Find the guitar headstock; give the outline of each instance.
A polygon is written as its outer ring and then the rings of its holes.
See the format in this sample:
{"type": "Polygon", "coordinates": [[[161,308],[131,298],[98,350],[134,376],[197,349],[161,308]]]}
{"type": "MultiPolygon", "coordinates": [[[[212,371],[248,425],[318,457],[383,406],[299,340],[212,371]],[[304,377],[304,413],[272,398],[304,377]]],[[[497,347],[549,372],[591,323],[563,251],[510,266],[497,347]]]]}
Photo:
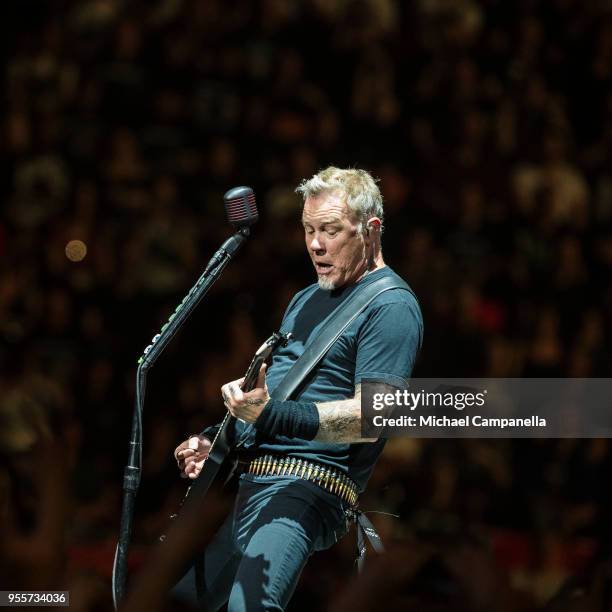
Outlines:
{"type": "Polygon", "coordinates": [[[289,341],[292,337],[292,333],[286,333],[282,334],[279,332],[274,332],[260,347],[254,355],[264,361],[278,346],[286,346],[289,341]]]}
{"type": "Polygon", "coordinates": [[[251,390],[255,384],[261,366],[267,358],[271,355],[274,350],[280,346],[285,346],[292,337],[292,333],[285,333],[275,332],[259,347],[246,373],[242,387],[243,390],[251,390]]]}

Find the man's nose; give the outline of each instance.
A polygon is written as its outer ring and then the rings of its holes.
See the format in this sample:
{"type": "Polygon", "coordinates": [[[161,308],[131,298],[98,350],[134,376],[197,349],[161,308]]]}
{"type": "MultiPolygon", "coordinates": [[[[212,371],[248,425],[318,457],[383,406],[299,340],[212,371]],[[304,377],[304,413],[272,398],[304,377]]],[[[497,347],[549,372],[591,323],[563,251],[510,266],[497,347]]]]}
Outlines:
{"type": "Polygon", "coordinates": [[[310,245],[310,249],[316,252],[325,250],[324,249],[323,244],[319,240],[317,236],[315,234],[312,239],[310,245]]]}

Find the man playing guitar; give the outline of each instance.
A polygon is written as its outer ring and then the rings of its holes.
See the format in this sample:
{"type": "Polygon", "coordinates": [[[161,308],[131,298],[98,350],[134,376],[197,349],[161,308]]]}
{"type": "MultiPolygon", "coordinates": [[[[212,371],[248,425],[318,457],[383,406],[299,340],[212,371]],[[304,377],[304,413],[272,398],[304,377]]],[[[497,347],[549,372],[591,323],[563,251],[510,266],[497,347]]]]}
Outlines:
{"type": "MultiPolygon", "coordinates": [[[[285,312],[280,333],[291,333],[292,341],[274,351],[270,367],[262,366],[256,383],[250,392],[242,389],[242,378],[223,385],[221,392],[226,408],[237,420],[240,451],[248,454],[233,511],[206,550],[201,553],[197,603],[213,611],[227,604],[230,612],[249,610],[284,610],[305,564],[312,553],[329,547],[347,532],[347,512],[356,506],[358,494],[363,490],[386,441],[361,438],[360,381],[370,378],[395,389],[405,390],[422,340],[423,326],[419,305],[412,292],[397,287],[375,297],[338,338],[295,394],[295,400],[279,401],[269,396],[320,330],[323,321],[350,296],[374,280],[387,276],[402,281],[383,261],[381,239],[383,220],[382,197],[374,179],[364,170],[329,168],[302,182],[296,191],[304,198],[302,218],[306,245],[319,281],[296,294],[285,312]]],[[[211,427],[181,443],[174,452],[182,476],[197,479],[208,455],[216,428],[211,427]]],[[[175,595],[195,598],[194,568],[175,587],[175,595]]]]}

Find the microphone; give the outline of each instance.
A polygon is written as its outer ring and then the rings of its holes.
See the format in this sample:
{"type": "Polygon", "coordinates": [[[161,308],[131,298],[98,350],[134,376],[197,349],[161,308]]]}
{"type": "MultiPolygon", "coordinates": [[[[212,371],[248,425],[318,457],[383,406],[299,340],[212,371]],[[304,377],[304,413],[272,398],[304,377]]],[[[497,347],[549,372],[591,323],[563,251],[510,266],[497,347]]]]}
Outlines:
{"type": "Polygon", "coordinates": [[[204,272],[203,276],[207,275],[213,270],[225,259],[233,256],[242,245],[250,234],[249,227],[255,223],[258,219],[258,213],[256,205],[255,195],[251,187],[244,186],[239,186],[231,189],[224,194],[224,204],[228,220],[237,232],[225,241],[217,251],[209,262],[204,272]]]}
{"type": "Polygon", "coordinates": [[[225,193],[223,198],[228,221],[238,230],[249,227],[259,220],[254,191],[249,186],[241,186],[230,189],[225,193]]]}

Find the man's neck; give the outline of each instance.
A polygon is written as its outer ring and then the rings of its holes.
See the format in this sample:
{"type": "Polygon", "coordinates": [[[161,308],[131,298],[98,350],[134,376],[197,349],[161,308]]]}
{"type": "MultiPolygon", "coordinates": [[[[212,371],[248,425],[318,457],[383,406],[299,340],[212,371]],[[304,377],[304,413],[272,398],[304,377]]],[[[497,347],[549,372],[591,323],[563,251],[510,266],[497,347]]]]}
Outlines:
{"type": "Polygon", "coordinates": [[[377,257],[372,259],[368,264],[368,265],[364,273],[354,282],[357,283],[364,279],[367,275],[375,271],[387,267],[383,259],[381,254],[379,253],[377,257]]]}

